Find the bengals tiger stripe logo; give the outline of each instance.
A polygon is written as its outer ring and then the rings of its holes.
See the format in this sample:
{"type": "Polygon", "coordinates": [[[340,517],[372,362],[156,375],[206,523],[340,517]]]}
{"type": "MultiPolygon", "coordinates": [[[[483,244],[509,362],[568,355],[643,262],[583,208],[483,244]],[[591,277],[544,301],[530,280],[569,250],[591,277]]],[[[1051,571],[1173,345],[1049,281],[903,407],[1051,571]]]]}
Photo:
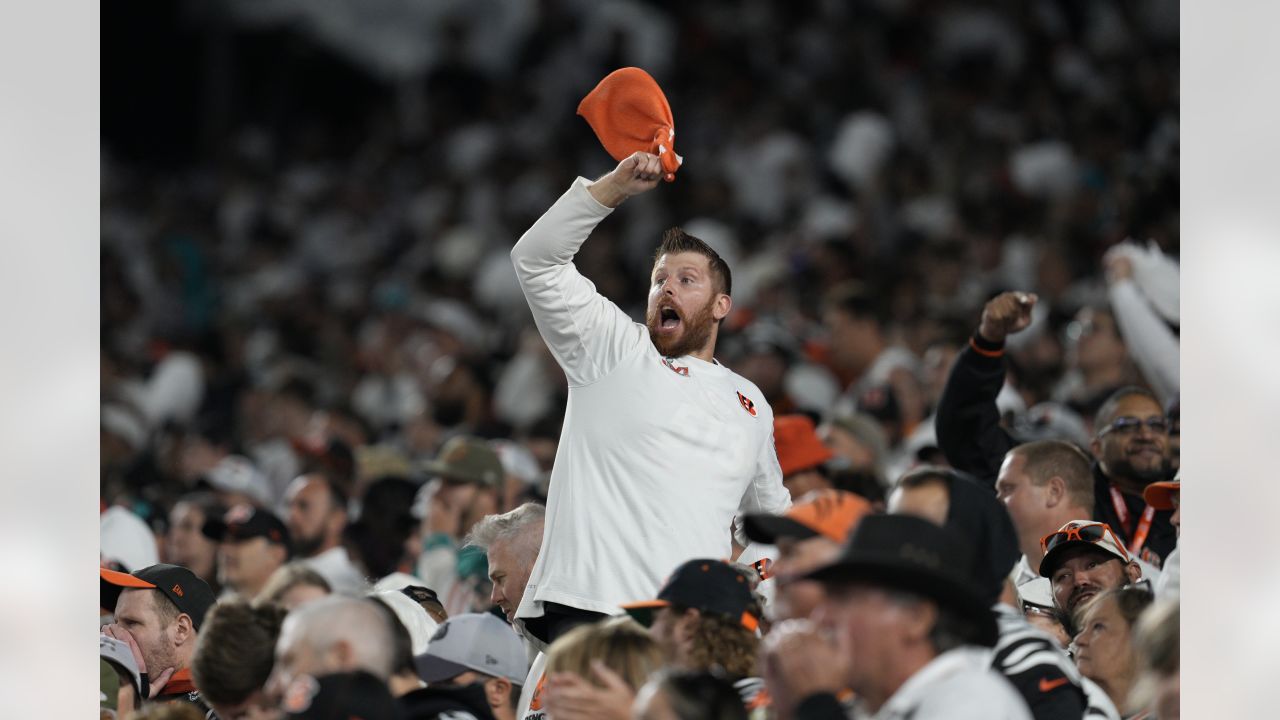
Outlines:
{"type": "Polygon", "coordinates": [[[743,408],[753,417],[757,417],[757,411],[753,401],[745,396],[741,392],[737,392],[737,396],[743,408]]]}

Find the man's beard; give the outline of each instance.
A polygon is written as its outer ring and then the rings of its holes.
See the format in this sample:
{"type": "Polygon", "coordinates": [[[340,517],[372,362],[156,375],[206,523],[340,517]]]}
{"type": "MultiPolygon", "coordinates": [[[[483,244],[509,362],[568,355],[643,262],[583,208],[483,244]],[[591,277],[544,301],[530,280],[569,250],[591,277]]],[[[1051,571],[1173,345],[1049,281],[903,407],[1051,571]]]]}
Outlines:
{"type": "Polygon", "coordinates": [[[296,535],[291,538],[293,547],[293,554],[299,557],[311,557],[317,554],[324,543],[325,538],[322,532],[317,532],[314,536],[308,537],[300,535],[296,535]]]}
{"type": "Polygon", "coordinates": [[[647,313],[646,324],[652,342],[662,356],[674,358],[689,355],[701,350],[708,345],[716,321],[712,313],[715,297],[688,319],[680,315],[682,330],[678,337],[664,337],[657,332],[661,322],[661,306],[657,306],[647,313]]]}
{"type": "Polygon", "coordinates": [[[1153,466],[1143,469],[1137,467],[1126,457],[1122,457],[1116,461],[1108,464],[1107,468],[1113,476],[1131,478],[1145,485],[1155,482],[1164,481],[1168,479],[1170,472],[1170,465],[1167,455],[1162,461],[1153,466]]]}

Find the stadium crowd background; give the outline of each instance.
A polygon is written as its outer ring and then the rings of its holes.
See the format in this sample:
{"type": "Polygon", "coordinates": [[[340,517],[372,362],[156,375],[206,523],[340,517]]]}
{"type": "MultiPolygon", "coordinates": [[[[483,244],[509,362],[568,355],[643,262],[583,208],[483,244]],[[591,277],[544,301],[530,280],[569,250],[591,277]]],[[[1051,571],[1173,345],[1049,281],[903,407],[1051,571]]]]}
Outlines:
{"type": "Polygon", "coordinates": [[[362,48],[320,11],[284,1],[255,12],[236,2],[219,11],[180,2],[159,13],[124,12],[108,20],[129,31],[104,39],[103,95],[121,91],[104,109],[102,174],[102,503],[128,509],[163,537],[179,496],[232,482],[283,517],[286,488],[301,473],[319,467],[336,474],[352,501],[355,554],[368,578],[417,567],[399,551],[431,510],[412,503],[426,463],[458,434],[495,440],[521,494],[502,499],[495,511],[543,496],[564,406],[564,381],[534,330],[507,255],[511,245],[577,174],[595,177],[614,166],[573,107],[598,80],[618,66],[642,66],[656,77],[672,103],[684,165],[675,183],[628,204],[586,244],[576,263],[603,293],[638,318],[653,247],[663,228],[677,223],[715,246],[735,270],[734,304],[716,357],[760,386],[777,413],[807,412],[821,425],[846,417],[870,459],[843,459],[848,488],[882,500],[888,483],[917,462],[945,462],[933,443],[930,418],[956,353],[965,346],[989,297],[1011,288],[1038,293],[1040,316],[1010,347],[1011,379],[1001,404],[1013,426],[1086,444],[1101,400],[1120,385],[1149,384],[1170,404],[1177,394],[1140,370],[1108,310],[1104,254],[1127,237],[1178,255],[1178,24],[1170,3],[811,3],[801,13],[773,4],[490,2],[484,12],[441,7],[344,18],[360,29],[401,25],[362,48]],[[875,358],[857,355],[878,336],[897,348],[915,386],[851,385],[875,358]],[[850,281],[861,282],[872,321],[851,330],[823,302],[850,281]],[[389,476],[385,516],[361,524],[371,484],[389,476]],[[228,454],[249,459],[239,480],[224,479],[228,454]],[[425,50],[394,55],[414,34],[425,50]]]}

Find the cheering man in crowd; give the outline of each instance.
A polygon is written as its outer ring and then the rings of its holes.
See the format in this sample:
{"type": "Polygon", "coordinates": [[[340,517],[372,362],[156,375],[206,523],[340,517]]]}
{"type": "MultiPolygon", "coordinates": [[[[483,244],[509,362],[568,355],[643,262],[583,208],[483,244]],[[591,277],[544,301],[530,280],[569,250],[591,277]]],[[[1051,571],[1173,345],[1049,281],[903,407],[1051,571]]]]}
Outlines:
{"type": "MultiPolygon", "coordinates": [[[[1091,450],[1095,458],[1093,518],[1109,524],[1129,553],[1158,567],[1176,543],[1176,534],[1169,520],[1171,512],[1158,512],[1143,501],[1142,492],[1147,484],[1168,478],[1168,424],[1161,405],[1149,391],[1129,386],[1115,391],[1103,404],[1095,416],[1091,450]]],[[[1038,298],[1032,293],[1006,292],[989,301],[984,308],[979,328],[957,358],[940,401],[936,420],[939,445],[952,466],[984,479],[994,479],[1007,452],[1018,444],[1001,425],[995,400],[1005,380],[1004,346],[1007,336],[1025,329],[1031,324],[1031,313],[1038,298]]]]}
{"type": "MultiPolygon", "coordinates": [[[[729,557],[733,551],[729,530],[737,514],[748,512],[782,513],[790,503],[772,443],[773,413],[758,388],[713,359],[719,324],[731,311],[731,273],[725,261],[705,243],[675,227],[667,231],[657,251],[650,280],[645,325],[635,323],[576,270],[572,259],[595,226],[627,198],[654,188],[664,174],[658,157],[641,151],[623,159],[614,170],[594,183],[581,178],[525,233],[511,254],[522,289],[543,339],[566,374],[570,387],[563,431],[548,491],[544,543],[517,615],[531,634],[547,643],[582,620],[616,612],[620,602],[654,596],[667,572],[692,557],[729,557]]],[[[738,525],[735,538],[742,547],[747,544],[738,525]]]]}

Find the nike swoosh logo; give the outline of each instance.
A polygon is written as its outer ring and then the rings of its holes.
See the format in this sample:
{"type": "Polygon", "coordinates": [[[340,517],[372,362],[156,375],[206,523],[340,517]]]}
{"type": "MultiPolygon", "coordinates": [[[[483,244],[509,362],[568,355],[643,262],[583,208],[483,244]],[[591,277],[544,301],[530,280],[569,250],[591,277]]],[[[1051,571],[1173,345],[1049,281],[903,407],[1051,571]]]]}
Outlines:
{"type": "Polygon", "coordinates": [[[1049,680],[1046,678],[1041,678],[1039,682],[1039,689],[1043,694],[1051,691],[1068,683],[1069,681],[1067,677],[1062,677],[1055,680],[1049,680]]]}

